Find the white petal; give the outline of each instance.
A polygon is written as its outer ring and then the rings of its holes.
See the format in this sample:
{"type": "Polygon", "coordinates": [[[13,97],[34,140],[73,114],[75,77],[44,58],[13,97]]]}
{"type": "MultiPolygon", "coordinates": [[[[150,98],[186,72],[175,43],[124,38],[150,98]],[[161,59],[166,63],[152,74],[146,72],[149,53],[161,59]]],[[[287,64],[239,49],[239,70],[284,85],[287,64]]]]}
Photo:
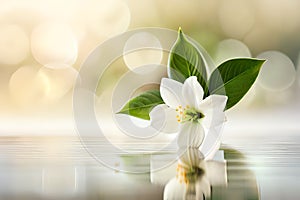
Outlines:
{"type": "Polygon", "coordinates": [[[206,176],[204,176],[200,178],[196,181],[195,186],[196,186],[195,190],[196,188],[196,199],[202,199],[204,194],[205,198],[209,198],[211,194],[211,186],[209,182],[209,181],[206,176]]]}
{"type": "Polygon", "coordinates": [[[202,143],[203,140],[205,135],[205,132],[201,124],[200,123],[192,122],[186,122],[181,124],[179,132],[177,138],[177,143],[180,149],[181,148],[185,148],[190,147],[195,148],[199,148],[202,143]]]}
{"type": "Polygon", "coordinates": [[[182,183],[178,183],[180,182],[175,178],[174,178],[170,180],[165,187],[164,191],[164,195],[163,199],[166,200],[179,200],[184,199],[186,189],[186,185],[182,183]]]}
{"type": "Polygon", "coordinates": [[[199,105],[199,111],[201,111],[204,115],[205,116],[202,120],[203,126],[207,129],[211,129],[209,128],[214,127],[223,124],[225,121],[225,116],[224,109],[226,105],[227,100],[227,96],[219,95],[211,95],[202,101],[199,105]]]}
{"type": "Polygon", "coordinates": [[[197,80],[197,78],[196,76],[192,76],[185,80],[185,81],[183,85],[182,92],[184,98],[186,103],[187,104],[194,108],[198,109],[198,104],[202,101],[204,93],[203,89],[197,80]]]}
{"type": "Polygon", "coordinates": [[[165,103],[169,106],[174,109],[183,103],[182,90],[183,84],[174,80],[166,78],[163,78],[161,82],[160,89],[161,96],[165,103]]]}
{"type": "Polygon", "coordinates": [[[196,192],[195,183],[190,182],[187,186],[186,189],[185,196],[184,200],[198,200],[198,198],[196,198],[196,194],[197,196],[196,192]]]}
{"type": "Polygon", "coordinates": [[[227,102],[228,97],[223,95],[218,95],[212,94],[214,95],[211,95],[204,99],[200,104],[201,105],[199,105],[201,109],[205,109],[202,111],[206,111],[204,110],[210,108],[214,107],[212,108],[217,108],[221,110],[224,110],[227,102]]]}
{"type": "Polygon", "coordinates": [[[176,118],[177,113],[174,109],[170,108],[166,105],[164,104],[160,104],[162,105],[155,106],[150,113],[149,112],[151,122],[150,122],[152,127],[156,129],[158,131],[166,133],[173,133],[178,132],[179,127],[179,123],[176,118]]]}
{"type": "Polygon", "coordinates": [[[200,192],[198,187],[197,186],[196,189],[196,200],[203,200],[204,199],[204,195],[201,191],[200,192]]]}
{"type": "Polygon", "coordinates": [[[206,160],[208,159],[212,159],[219,148],[221,143],[221,139],[222,127],[224,126],[220,126],[212,128],[209,129],[205,138],[199,149],[203,154],[206,160]]]}
{"type": "Polygon", "coordinates": [[[210,160],[209,160],[207,161],[206,162],[207,169],[206,171],[207,177],[209,181],[212,186],[226,186],[227,184],[227,174],[226,161],[222,162],[210,160]]]}
{"type": "Polygon", "coordinates": [[[188,168],[192,166],[199,166],[200,164],[200,162],[204,161],[204,157],[203,155],[198,148],[186,148],[184,152],[180,157],[180,158],[179,162],[184,166],[188,168]]]}
{"type": "Polygon", "coordinates": [[[206,113],[204,118],[203,118],[201,122],[203,125],[207,130],[224,124],[226,120],[225,115],[226,114],[222,111],[215,109],[213,110],[212,108],[212,110],[206,113]]]}

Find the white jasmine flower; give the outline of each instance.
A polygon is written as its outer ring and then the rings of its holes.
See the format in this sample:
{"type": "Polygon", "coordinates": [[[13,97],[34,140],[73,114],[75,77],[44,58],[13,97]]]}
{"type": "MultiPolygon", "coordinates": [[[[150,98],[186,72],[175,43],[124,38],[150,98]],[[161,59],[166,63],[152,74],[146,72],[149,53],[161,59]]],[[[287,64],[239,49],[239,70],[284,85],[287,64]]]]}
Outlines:
{"type": "Polygon", "coordinates": [[[160,89],[161,96],[165,103],[157,106],[150,112],[151,124],[154,127],[165,133],[173,133],[178,132],[177,141],[179,148],[191,147],[196,148],[202,147],[201,151],[204,155],[206,157],[214,151],[218,150],[218,142],[220,129],[225,121],[225,115],[224,110],[227,100],[227,96],[219,95],[211,95],[204,99],[203,100],[204,93],[203,89],[197,80],[197,77],[192,76],[185,80],[183,84],[174,80],[166,78],[163,78],[161,82],[160,89]]]}

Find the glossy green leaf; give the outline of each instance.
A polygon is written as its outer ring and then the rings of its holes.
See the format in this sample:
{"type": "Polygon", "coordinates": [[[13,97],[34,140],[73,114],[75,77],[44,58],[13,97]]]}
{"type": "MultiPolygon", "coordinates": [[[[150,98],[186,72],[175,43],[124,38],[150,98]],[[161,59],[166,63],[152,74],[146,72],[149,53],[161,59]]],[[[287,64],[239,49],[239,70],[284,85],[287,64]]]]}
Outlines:
{"type": "Polygon", "coordinates": [[[230,108],[240,101],[254,83],[257,77],[261,67],[265,60],[260,60],[244,58],[239,59],[235,59],[229,60],[223,63],[215,70],[213,72],[209,80],[209,93],[212,94],[226,95],[228,98],[226,109],[230,108]]]}
{"type": "Polygon", "coordinates": [[[168,62],[168,74],[169,78],[173,79],[182,83],[190,76],[196,76],[199,82],[204,89],[207,90],[207,74],[205,64],[202,56],[199,51],[184,35],[179,28],[178,38],[171,50],[168,62]]]}
{"type": "Polygon", "coordinates": [[[128,102],[125,105],[118,113],[119,114],[125,114],[133,116],[139,118],[143,119],[148,120],[150,119],[149,114],[153,107],[157,106],[155,105],[163,104],[164,102],[161,97],[160,95],[160,91],[158,90],[150,90],[152,91],[147,91],[136,97],[132,99],[128,102]]]}

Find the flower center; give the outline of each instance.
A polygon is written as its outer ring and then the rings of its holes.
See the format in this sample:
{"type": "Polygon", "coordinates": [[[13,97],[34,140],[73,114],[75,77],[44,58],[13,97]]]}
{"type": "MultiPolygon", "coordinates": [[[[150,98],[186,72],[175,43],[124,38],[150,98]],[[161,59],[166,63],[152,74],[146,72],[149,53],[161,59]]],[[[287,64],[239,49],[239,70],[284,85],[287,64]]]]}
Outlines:
{"type": "Polygon", "coordinates": [[[191,182],[196,182],[197,179],[205,173],[204,170],[198,167],[189,167],[191,168],[187,171],[186,176],[190,183],[191,182]]]}
{"type": "Polygon", "coordinates": [[[194,122],[199,122],[200,120],[201,119],[205,117],[205,115],[199,111],[194,108],[192,108],[188,105],[183,108],[181,105],[176,108],[177,113],[178,113],[176,117],[178,122],[185,122],[189,121],[194,122]]]}
{"type": "Polygon", "coordinates": [[[184,167],[182,165],[178,164],[177,167],[176,171],[177,171],[176,177],[178,181],[179,180],[180,183],[184,183],[187,184],[188,182],[188,180],[186,176],[186,171],[184,167]]]}
{"type": "Polygon", "coordinates": [[[191,167],[187,169],[182,166],[183,165],[178,164],[177,167],[177,172],[176,176],[177,180],[179,180],[180,183],[186,183],[184,184],[192,183],[196,182],[197,178],[201,176],[205,173],[204,170],[196,166],[191,166],[191,167]]]}

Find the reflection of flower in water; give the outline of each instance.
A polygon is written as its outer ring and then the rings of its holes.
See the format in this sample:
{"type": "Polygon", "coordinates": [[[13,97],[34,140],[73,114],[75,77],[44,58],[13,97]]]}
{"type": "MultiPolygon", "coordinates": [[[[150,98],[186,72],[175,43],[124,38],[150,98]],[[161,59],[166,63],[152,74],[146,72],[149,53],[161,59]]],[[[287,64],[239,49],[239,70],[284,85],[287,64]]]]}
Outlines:
{"type": "Polygon", "coordinates": [[[188,148],[186,152],[179,158],[177,168],[177,173],[176,177],[171,179],[167,184],[164,191],[164,199],[172,200],[177,199],[202,199],[210,197],[211,191],[211,186],[227,185],[226,164],[225,162],[216,161],[212,160],[208,161],[204,160],[204,156],[198,149],[194,148],[188,148]]]}

